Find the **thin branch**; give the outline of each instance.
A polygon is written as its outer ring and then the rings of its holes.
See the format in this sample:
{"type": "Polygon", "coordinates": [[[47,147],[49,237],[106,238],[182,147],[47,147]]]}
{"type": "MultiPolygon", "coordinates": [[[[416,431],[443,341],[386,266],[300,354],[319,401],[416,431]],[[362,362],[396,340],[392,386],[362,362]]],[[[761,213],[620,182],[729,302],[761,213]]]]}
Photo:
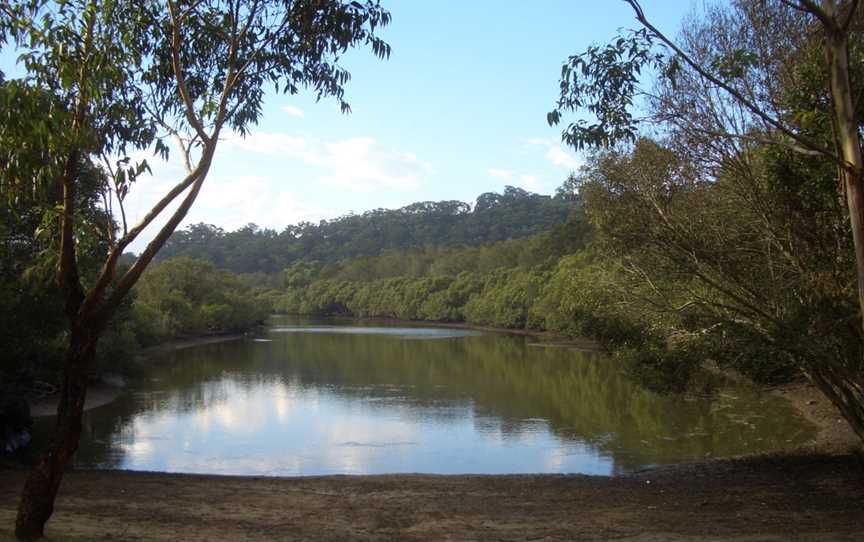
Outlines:
{"type": "Polygon", "coordinates": [[[824,156],[821,152],[814,150],[805,148],[790,142],[781,140],[736,133],[724,132],[699,127],[687,122],[687,128],[696,132],[706,135],[722,138],[738,139],[761,144],[781,146],[800,154],[807,156],[824,156]]]}
{"type": "Polygon", "coordinates": [[[774,127],[804,147],[811,149],[839,164],[845,168],[854,168],[854,166],[823,147],[803,136],[794,132],[759,108],[735,89],[710,73],[695,61],[685,52],[647,20],[642,9],[637,0],[624,0],[635,11],[637,20],[656,37],[669,47],[673,51],[688,65],[704,78],[726,91],[755,115],[768,124],[774,127]]]}
{"type": "Polygon", "coordinates": [[[185,217],[198,195],[211,165],[218,139],[214,138],[207,146],[197,168],[200,172],[186,197],[172,215],[153,240],[149,243],[129,270],[121,277],[116,286],[94,317],[100,321],[104,321],[111,313],[112,309],[118,305],[129,291],[137,282],[143,272],[174,231],[179,224],[185,217]]]}
{"type": "Polygon", "coordinates": [[[853,21],[859,4],[859,0],[852,0],[846,19],[840,24],[842,33],[847,33],[853,21]]]}
{"type": "Polygon", "coordinates": [[[176,16],[173,0],[168,0],[169,13],[172,21],[171,47],[172,51],[172,66],[177,83],[178,91],[185,107],[185,116],[195,131],[204,142],[208,142],[209,138],[204,129],[200,121],[196,116],[194,110],[194,104],[189,94],[183,73],[180,57],[180,22],[176,16]]]}
{"type": "Polygon", "coordinates": [[[819,19],[822,24],[828,29],[833,32],[835,32],[839,30],[832,15],[827,12],[814,2],[811,0],[798,0],[802,8],[819,19]]]}
{"type": "Polygon", "coordinates": [[[100,194],[103,201],[103,205],[106,215],[106,231],[109,242],[109,246],[113,247],[116,241],[113,220],[113,213],[110,202],[111,197],[110,194],[111,193],[110,188],[106,183],[100,194]]]}
{"type": "Polygon", "coordinates": [[[206,172],[201,161],[198,166],[191,172],[155,205],[150,210],[140,222],[130,230],[119,240],[111,251],[102,268],[98,279],[87,295],[82,308],[82,312],[88,312],[101,310],[100,303],[103,295],[113,279],[117,263],[125,248],[136,239],[139,234],[150,225],[173,200],[203,176],[206,172]]]}
{"type": "Polygon", "coordinates": [[[191,145],[187,147],[180,135],[177,131],[171,129],[171,133],[175,139],[179,147],[183,157],[184,162],[184,166],[186,170],[187,174],[191,174],[193,170],[191,163],[190,155],[191,145]]]}

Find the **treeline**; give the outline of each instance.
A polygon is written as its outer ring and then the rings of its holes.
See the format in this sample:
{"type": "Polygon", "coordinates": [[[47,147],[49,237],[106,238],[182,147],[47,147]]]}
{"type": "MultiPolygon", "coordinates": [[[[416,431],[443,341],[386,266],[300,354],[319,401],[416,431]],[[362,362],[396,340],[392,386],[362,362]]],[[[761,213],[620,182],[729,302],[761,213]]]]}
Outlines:
{"type": "MultiPolygon", "coordinates": [[[[809,244],[782,247],[766,236],[751,203],[734,184],[740,179],[729,177],[700,181],[675,151],[647,138],[628,148],[596,153],[575,177],[585,202],[565,223],[543,234],[476,247],[388,250],[377,256],[345,259],[331,263],[303,260],[288,267],[279,277],[277,290],[267,295],[276,311],[307,316],[351,316],[468,323],[487,326],[555,332],[567,336],[593,338],[606,348],[617,362],[647,387],[660,391],[682,391],[697,379],[707,360],[738,371],[759,383],[780,383],[802,376],[804,364],[820,354],[822,364],[855,352],[854,299],[849,271],[842,268],[849,240],[839,233],[842,215],[815,231],[799,215],[777,214],[775,226],[809,244]],[[811,339],[816,328],[829,341],[819,346],[811,339]],[[846,322],[832,331],[828,323],[846,322]],[[814,269],[802,273],[804,263],[814,269]]],[[[789,205],[794,178],[787,156],[764,152],[758,201],[789,205]]],[[[826,221],[836,203],[828,193],[809,210],[826,221]]]]}
{"type": "Polygon", "coordinates": [[[523,238],[546,230],[565,221],[574,204],[575,194],[562,190],[554,197],[535,194],[509,185],[501,194],[491,192],[480,195],[473,206],[459,201],[418,202],[396,210],[377,209],[358,215],[349,215],[315,224],[307,222],[289,226],[280,232],[251,224],[232,232],[207,224],[196,224],[174,233],[157,257],[162,260],[181,255],[208,261],[236,273],[276,273],[300,260],[330,262],[358,256],[375,256],[386,250],[399,250],[428,246],[477,246],[508,239],[523,238]]]}
{"type": "Polygon", "coordinates": [[[283,291],[273,298],[276,311],[302,315],[375,317],[452,322],[467,322],[511,328],[537,327],[531,307],[535,304],[540,285],[546,283],[555,274],[563,255],[580,251],[590,242],[592,231],[584,214],[577,208],[566,222],[547,232],[523,239],[503,241],[486,246],[453,248],[430,247],[402,251],[388,250],[378,256],[352,258],[330,263],[300,261],[286,269],[281,276],[283,291]]]}

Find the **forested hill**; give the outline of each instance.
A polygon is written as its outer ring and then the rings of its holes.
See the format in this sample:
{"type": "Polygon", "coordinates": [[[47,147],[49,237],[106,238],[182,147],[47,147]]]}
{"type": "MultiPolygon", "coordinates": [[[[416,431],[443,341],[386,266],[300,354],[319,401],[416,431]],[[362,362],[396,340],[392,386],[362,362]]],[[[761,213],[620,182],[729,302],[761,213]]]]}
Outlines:
{"type": "Polygon", "coordinates": [[[575,205],[573,196],[561,190],[555,197],[539,195],[508,185],[501,194],[491,192],[480,195],[473,206],[459,201],[418,202],[396,210],[377,209],[358,215],[349,215],[316,224],[306,222],[286,227],[282,232],[259,228],[252,224],[232,232],[207,224],[196,224],[175,233],[160,252],[158,258],[163,260],[182,255],[208,261],[237,273],[261,272],[278,273],[298,260],[331,262],[351,257],[377,255],[387,249],[403,249],[431,246],[477,246],[504,240],[528,237],[564,222],[575,205]]]}

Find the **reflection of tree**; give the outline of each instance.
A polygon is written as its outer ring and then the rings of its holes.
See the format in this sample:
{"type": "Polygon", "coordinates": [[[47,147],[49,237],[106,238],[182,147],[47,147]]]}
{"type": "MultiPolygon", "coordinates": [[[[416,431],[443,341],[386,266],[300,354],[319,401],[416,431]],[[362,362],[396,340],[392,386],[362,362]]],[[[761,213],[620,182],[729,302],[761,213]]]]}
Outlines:
{"type": "Polygon", "coordinates": [[[204,346],[172,353],[173,360],[154,369],[158,379],[141,382],[140,393],[128,394],[109,408],[95,411],[86,419],[87,455],[105,466],[121,465],[122,453],[111,446],[111,437],[129,429],[136,413],[186,412],[215,404],[226,397],[226,385],[249,389],[281,383],[363,403],[369,409],[401,408],[412,417],[443,422],[463,412],[463,407],[473,406],[476,427],[496,432],[506,439],[516,439],[544,424],[561,440],[584,442],[599,453],[614,458],[616,471],[628,471],[651,463],[667,463],[713,455],[725,455],[776,448],[808,437],[808,432],[781,402],[736,389],[737,400],[723,394],[714,402],[657,396],[630,383],[602,357],[569,349],[532,347],[525,338],[494,335],[451,339],[405,340],[394,336],[337,334],[271,333],[272,343],[257,343],[242,341],[204,346]]]}

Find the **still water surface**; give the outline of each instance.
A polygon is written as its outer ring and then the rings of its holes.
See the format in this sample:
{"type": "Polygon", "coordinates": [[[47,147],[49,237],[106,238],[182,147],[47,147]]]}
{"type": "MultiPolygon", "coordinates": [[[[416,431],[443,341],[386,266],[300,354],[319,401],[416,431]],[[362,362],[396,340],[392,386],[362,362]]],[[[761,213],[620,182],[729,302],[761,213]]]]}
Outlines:
{"type": "Polygon", "coordinates": [[[293,475],[385,473],[568,473],[615,474],[629,472],[652,465],[773,449],[805,441],[814,431],[782,400],[742,388],[723,391],[712,401],[662,397],[635,387],[602,355],[565,348],[537,345],[532,338],[454,329],[350,325],[290,325],[276,318],[269,329],[255,338],[189,348],[170,353],[114,403],[86,413],[85,434],[75,462],[81,467],[249,475],[293,475]]]}

